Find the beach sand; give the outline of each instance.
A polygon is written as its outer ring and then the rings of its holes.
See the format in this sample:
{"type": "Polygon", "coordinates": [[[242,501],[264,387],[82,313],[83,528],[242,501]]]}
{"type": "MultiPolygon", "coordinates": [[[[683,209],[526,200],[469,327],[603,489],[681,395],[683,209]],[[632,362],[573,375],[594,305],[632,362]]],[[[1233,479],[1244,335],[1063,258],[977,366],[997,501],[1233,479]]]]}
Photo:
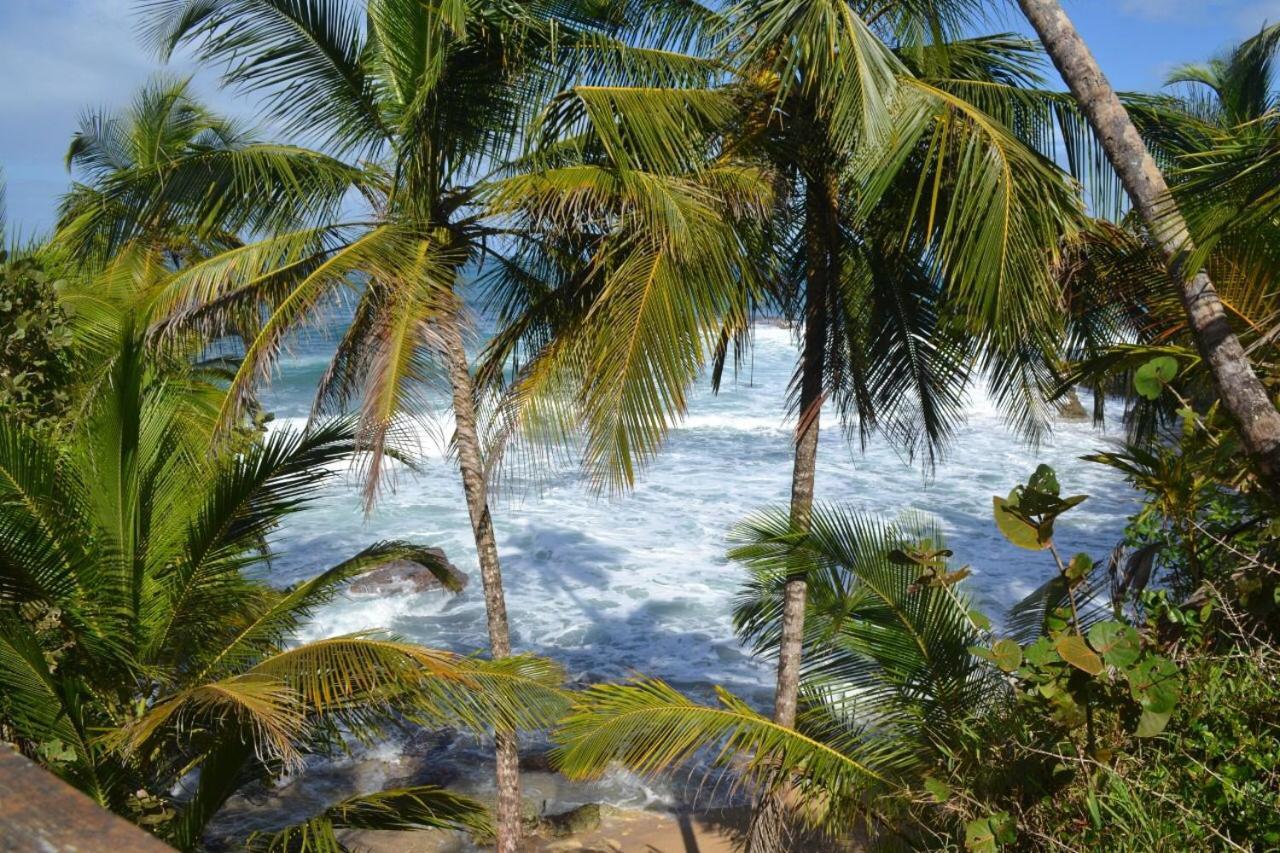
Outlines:
{"type": "MultiPolygon", "coordinates": [[[[742,841],[747,822],[747,811],[743,809],[711,810],[703,812],[674,814],[665,812],[609,809],[605,808],[600,828],[568,838],[530,837],[525,848],[532,853],[558,853],[572,851],[598,851],[602,853],[732,853],[742,849],[742,841]]],[[[386,832],[352,831],[343,834],[342,840],[350,846],[376,853],[462,853],[479,849],[457,834],[438,832],[386,832]]]]}

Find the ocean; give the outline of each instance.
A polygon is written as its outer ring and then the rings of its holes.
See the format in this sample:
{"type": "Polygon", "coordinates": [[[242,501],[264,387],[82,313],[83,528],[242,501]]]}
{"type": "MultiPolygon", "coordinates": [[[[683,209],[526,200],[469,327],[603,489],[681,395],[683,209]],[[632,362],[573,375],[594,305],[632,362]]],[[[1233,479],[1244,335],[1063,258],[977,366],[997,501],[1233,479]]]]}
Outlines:
{"type": "MultiPolygon", "coordinates": [[[[731,610],[745,571],[726,559],[726,534],[735,523],[760,507],[786,503],[791,472],[791,424],[786,417],[786,393],[798,353],[791,333],[768,322],[757,325],[753,355],[717,395],[703,382],[692,398],[689,412],[630,494],[603,498],[573,475],[548,476],[539,489],[504,495],[493,507],[515,650],[553,657],[575,682],[626,679],[641,674],[660,678],[702,699],[719,684],[764,710],[771,706],[773,666],[742,649],[732,631],[731,610]]],[[[1065,492],[1091,497],[1057,524],[1057,542],[1064,553],[1085,551],[1102,560],[1114,546],[1137,502],[1134,493],[1109,469],[1078,459],[1119,436],[1118,404],[1111,436],[1086,423],[1058,423],[1049,441],[1034,449],[1017,439],[981,390],[970,395],[965,417],[942,463],[931,473],[903,458],[882,440],[873,439],[865,453],[847,444],[830,414],[822,437],[816,488],[818,499],[889,517],[911,510],[936,516],[955,555],[953,565],[973,567],[965,589],[994,618],[1054,573],[1048,554],[1021,551],[1006,542],[993,524],[991,497],[1005,494],[1043,462],[1056,467],[1065,492]]],[[[302,640],[377,628],[429,646],[469,653],[486,647],[483,601],[460,480],[443,449],[450,425],[442,394],[440,419],[420,427],[424,462],[418,474],[400,473],[369,516],[363,512],[357,484],[345,477],[277,534],[272,581],[284,584],[309,576],[379,539],[404,539],[439,547],[472,579],[465,592],[342,596],[316,613],[302,640]]],[[[298,339],[265,398],[280,425],[304,425],[316,382],[333,347],[333,329],[298,339]]],[[[526,794],[562,804],[602,799],[627,807],[667,802],[675,795],[664,784],[618,774],[588,790],[564,787],[549,777],[526,782],[526,794]]],[[[491,783],[481,763],[486,752],[473,745],[444,749],[453,767],[446,780],[482,794],[491,783]]],[[[388,764],[386,771],[358,787],[393,781],[406,752],[402,743],[391,742],[347,760],[388,764]]]]}

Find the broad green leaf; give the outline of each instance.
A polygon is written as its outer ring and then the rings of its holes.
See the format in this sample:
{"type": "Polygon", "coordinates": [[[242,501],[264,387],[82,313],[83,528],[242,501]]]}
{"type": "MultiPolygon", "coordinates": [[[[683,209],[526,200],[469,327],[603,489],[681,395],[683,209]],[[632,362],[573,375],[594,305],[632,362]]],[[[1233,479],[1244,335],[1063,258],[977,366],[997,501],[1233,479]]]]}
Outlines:
{"type": "Polygon", "coordinates": [[[1160,356],[1139,367],[1134,376],[1134,382],[1135,390],[1142,396],[1150,400],[1156,400],[1161,394],[1165,386],[1176,377],[1178,369],[1177,361],[1170,356],[1160,356]]]}
{"type": "Polygon", "coordinates": [[[1047,637],[1040,637],[1025,649],[1024,657],[1028,664],[1035,666],[1042,666],[1060,661],[1060,657],[1054,648],[1051,640],[1047,637]]]}
{"type": "Polygon", "coordinates": [[[1036,470],[1029,479],[1027,485],[1028,489],[1050,495],[1058,496],[1060,492],[1060,486],[1054,470],[1050,465],[1042,464],[1036,470]]]}
{"type": "Polygon", "coordinates": [[[1181,691],[1181,676],[1176,665],[1166,658],[1152,656],[1142,661],[1126,672],[1133,698],[1141,704],[1144,709],[1157,713],[1171,712],[1176,705],[1181,691]]]}
{"type": "Polygon", "coordinates": [[[1029,550],[1044,550],[1048,544],[1040,538],[1040,532],[1036,526],[1029,523],[1016,513],[1017,503],[1016,493],[1011,493],[1010,498],[993,497],[993,508],[995,521],[1000,532],[1014,545],[1029,550]]]}
{"type": "Polygon", "coordinates": [[[950,799],[951,793],[950,786],[938,779],[932,776],[926,776],[923,780],[923,786],[928,793],[939,803],[944,803],[950,799]]]}
{"type": "Polygon", "coordinates": [[[1104,668],[1102,659],[1090,648],[1083,638],[1075,634],[1067,634],[1058,639],[1054,647],[1063,660],[1081,670],[1091,675],[1098,675],[1104,668]]]}
{"type": "Polygon", "coordinates": [[[995,853],[998,849],[995,833],[987,817],[967,822],[965,829],[965,849],[971,853],[995,853]]]}
{"type": "Polygon", "coordinates": [[[984,631],[990,631],[992,627],[992,623],[989,617],[980,611],[976,610],[969,610],[969,617],[975,626],[984,631]]]}
{"type": "Polygon", "coordinates": [[[1164,731],[1173,711],[1157,712],[1150,710],[1143,710],[1135,733],[1136,737],[1153,737],[1164,731]]]}
{"type": "Polygon", "coordinates": [[[1137,662],[1141,654],[1140,638],[1134,628],[1115,621],[1109,621],[1096,624],[1088,631],[1088,639],[1093,648],[1100,653],[1106,663],[1119,669],[1127,669],[1137,662]]]}
{"type": "Polygon", "coordinates": [[[1003,672],[1010,673],[1022,666],[1023,654],[1021,647],[1014,641],[1008,638],[997,641],[992,648],[993,656],[993,661],[1003,672]]]}
{"type": "Polygon", "coordinates": [[[1094,567],[1094,561],[1088,554],[1080,553],[1074,556],[1067,565],[1066,573],[1066,578],[1073,586],[1083,580],[1094,567]]]}

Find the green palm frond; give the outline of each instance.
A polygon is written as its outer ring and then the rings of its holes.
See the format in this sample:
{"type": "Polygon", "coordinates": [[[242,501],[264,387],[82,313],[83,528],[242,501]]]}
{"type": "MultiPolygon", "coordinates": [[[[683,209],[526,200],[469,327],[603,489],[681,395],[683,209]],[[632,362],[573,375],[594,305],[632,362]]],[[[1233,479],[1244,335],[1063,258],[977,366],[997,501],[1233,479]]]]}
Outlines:
{"type": "Polygon", "coordinates": [[[288,229],[335,216],[346,192],[363,177],[359,171],[324,154],[294,146],[266,143],[252,143],[229,148],[197,149],[176,158],[116,171],[69,194],[60,211],[59,240],[83,255],[108,257],[130,241],[142,239],[162,226],[183,229],[197,237],[244,230],[259,233],[288,229]]]}
{"type": "Polygon", "coordinates": [[[62,461],[54,448],[17,425],[0,419],[0,534],[8,546],[0,553],[0,600],[40,601],[55,604],[66,600],[77,592],[80,586],[77,569],[82,565],[79,545],[84,541],[71,526],[75,524],[75,508],[83,506],[84,499],[74,482],[61,475],[62,461]]]}
{"type": "Polygon", "coordinates": [[[552,755],[557,768],[571,778],[595,778],[617,763],[643,775],[669,772],[704,754],[723,762],[733,761],[745,779],[767,787],[784,778],[795,779],[810,809],[803,810],[809,819],[825,824],[837,814],[829,808],[832,802],[865,802],[898,789],[917,761],[899,740],[865,731],[861,737],[848,737],[838,745],[774,723],[725,691],[718,690],[719,705],[700,705],[662,682],[649,680],[620,685],[596,685],[582,692],[554,736],[558,744],[552,755]]]}
{"type": "Polygon", "coordinates": [[[90,697],[81,695],[77,684],[51,672],[45,651],[32,631],[13,616],[0,613],[0,683],[3,687],[0,711],[19,737],[34,743],[58,741],[74,751],[76,761],[70,772],[82,774],[81,781],[93,785],[88,791],[100,801],[105,792],[97,790],[93,772],[97,753],[85,728],[80,705],[90,697]]]}
{"type": "Polygon", "coordinates": [[[297,746],[307,735],[308,723],[305,711],[293,689],[281,680],[250,672],[240,674],[190,687],[158,701],[134,722],[114,732],[107,742],[109,746],[128,754],[156,747],[158,736],[188,730],[242,732],[260,762],[279,762],[293,769],[300,769],[302,756],[297,746]]]}
{"type": "Polygon", "coordinates": [[[735,103],[733,93],[726,89],[675,87],[590,86],[575,86],[556,98],[541,117],[533,132],[545,144],[557,139],[588,134],[600,146],[609,162],[621,168],[650,169],[665,173],[680,173],[703,163],[710,131],[727,124],[734,115],[735,103]]]}
{"type": "Polygon", "coordinates": [[[350,849],[338,839],[337,829],[395,830],[447,829],[482,836],[488,836],[492,830],[486,808],[476,801],[433,786],[415,786],[388,790],[341,800],[310,820],[268,833],[255,833],[248,841],[248,849],[268,853],[345,853],[350,849]]]}
{"type": "Polygon", "coordinates": [[[796,0],[767,0],[738,4],[729,14],[735,20],[731,37],[737,44],[737,52],[747,80],[768,76],[775,108],[786,112],[788,99],[794,95],[814,104],[827,129],[830,144],[838,151],[851,151],[864,139],[877,137],[890,128],[891,106],[904,67],[851,4],[838,0],[803,2],[796,0]]]}
{"type": "Polygon", "coordinates": [[[805,682],[811,688],[845,698],[832,701],[851,703],[862,719],[877,719],[900,726],[903,716],[925,720],[931,737],[942,737],[1000,693],[991,679],[991,669],[967,650],[982,640],[963,595],[955,591],[940,531],[932,521],[910,517],[891,524],[837,507],[819,506],[814,509],[810,533],[798,533],[784,510],[768,510],[743,523],[734,533],[731,557],[748,565],[753,575],[734,612],[738,633],[760,653],[776,655],[781,630],[783,587],[790,577],[805,577],[811,598],[806,617],[805,682]],[[903,556],[919,553],[921,563],[903,556]]]}
{"type": "Polygon", "coordinates": [[[145,39],[163,57],[167,58],[181,45],[194,45],[198,61],[222,65],[224,84],[265,99],[265,111],[278,121],[286,134],[320,136],[322,141],[339,149],[371,151],[389,138],[377,102],[375,83],[364,66],[365,37],[363,16],[355,4],[342,0],[148,0],[143,5],[145,39]]]}
{"type": "Polygon", "coordinates": [[[888,199],[912,199],[901,220],[905,232],[918,229],[940,276],[946,281],[948,306],[984,347],[986,364],[996,382],[996,397],[1015,426],[1034,436],[1048,418],[1042,401],[1052,383],[1048,372],[1030,373],[1039,354],[1052,351],[1062,323],[1062,294],[1052,274],[1062,241],[1084,226],[1083,210],[1072,184],[1046,160],[1025,146],[1007,129],[963,99],[920,81],[909,81],[899,101],[899,129],[885,145],[873,150],[856,168],[856,185],[865,189],[861,204],[865,215],[881,211],[888,199]]]}

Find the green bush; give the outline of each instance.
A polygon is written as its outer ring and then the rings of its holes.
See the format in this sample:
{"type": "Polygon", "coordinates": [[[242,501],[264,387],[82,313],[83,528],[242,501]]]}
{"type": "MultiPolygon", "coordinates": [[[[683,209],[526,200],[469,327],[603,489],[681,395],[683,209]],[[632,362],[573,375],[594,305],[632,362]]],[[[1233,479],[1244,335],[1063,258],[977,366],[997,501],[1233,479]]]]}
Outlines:
{"type": "Polygon", "coordinates": [[[65,412],[70,399],[68,391],[72,381],[72,335],[66,315],[58,303],[55,290],[57,286],[34,259],[9,260],[0,251],[0,413],[11,420],[38,427],[48,427],[65,412]]]}

